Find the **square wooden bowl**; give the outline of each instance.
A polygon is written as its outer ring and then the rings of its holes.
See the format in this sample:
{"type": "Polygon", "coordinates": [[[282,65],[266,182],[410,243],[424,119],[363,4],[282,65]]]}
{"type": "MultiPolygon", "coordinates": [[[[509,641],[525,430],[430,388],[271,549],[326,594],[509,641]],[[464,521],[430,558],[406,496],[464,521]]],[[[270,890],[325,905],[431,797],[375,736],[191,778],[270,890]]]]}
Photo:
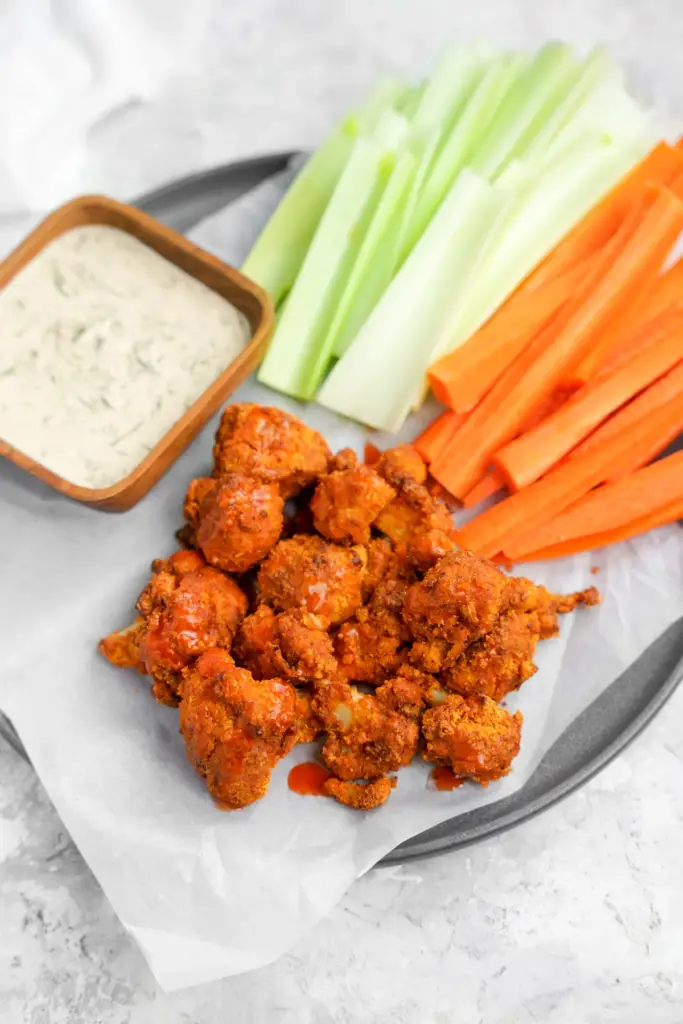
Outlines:
{"type": "Polygon", "coordinates": [[[206,422],[258,364],[265,349],[274,325],[274,312],[267,293],[239,272],[193,244],[184,237],[143,212],[104,196],[83,196],[70,201],[49,215],[0,265],[0,290],[51,241],[72,228],[94,224],[115,227],[138,239],[175,265],[232,303],[247,319],[251,328],[251,341],[199,397],[138,465],[123,479],[105,488],[89,488],[71,483],[0,439],[0,454],[69,498],[109,511],[126,511],[148,492],[196,436],[206,422]]]}

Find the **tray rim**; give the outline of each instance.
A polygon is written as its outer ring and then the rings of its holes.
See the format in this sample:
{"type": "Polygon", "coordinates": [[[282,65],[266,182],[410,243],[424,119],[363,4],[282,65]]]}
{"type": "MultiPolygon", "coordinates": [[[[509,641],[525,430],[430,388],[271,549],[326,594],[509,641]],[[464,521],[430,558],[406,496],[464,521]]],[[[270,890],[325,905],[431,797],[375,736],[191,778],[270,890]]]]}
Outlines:
{"type": "MultiPolygon", "coordinates": [[[[455,834],[432,840],[433,846],[427,849],[423,847],[430,830],[423,832],[401,844],[379,861],[376,866],[390,866],[449,853],[502,833],[522,824],[565,799],[594,777],[609,764],[639,736],[672,696],[683,676],[683,655],[670,673],[640,710],[619,733],[617,737],[568,777],[553,785],[540,795],[513,810],[465,829],[460,835],[455,834]]],[[[159,208],[197,190],[212,192],[227,188],[229,180],[252,176],[256,179],[242,190],[246,191],[286,167],[291,159],[302,154],[300,150],[286,150],[240,159],[174,179],[131,200],[131,205],[160,218],[159,208]]],[[[28,756],[9,719],[0,712],[0,734],[17,753],[30,763],[28,756]]],[[[486,808],[493,811],[499,802],[493,802],[486,808]]],[[[683,620],[678,627],[683,632],[683,620]]]]}

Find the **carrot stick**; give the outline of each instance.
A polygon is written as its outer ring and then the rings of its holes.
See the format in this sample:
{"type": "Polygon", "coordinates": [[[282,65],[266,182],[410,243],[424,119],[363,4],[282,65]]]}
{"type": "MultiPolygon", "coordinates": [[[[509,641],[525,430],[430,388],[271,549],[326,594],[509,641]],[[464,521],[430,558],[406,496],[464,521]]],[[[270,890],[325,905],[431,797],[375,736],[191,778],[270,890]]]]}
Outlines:
{"type": "MultiPolygon", "coordinates": [[[[491,466],[473,488],[462,499],[461,503],[466,508],[472,507],[493,495],[506,486],[506,482],[504,476],[495,466],[491,466]]],[[[532,413],[525,424],[524,429],[531,430],[563,405],[568,397],[567,393],[561,389],[558,390],[545,397],[540,404],[532,413]]]]}
{"type": "Polygon", "coordinates": [[[601,448],[621,432],[632,432],[634,436],[638,434],[642,423],[647,423],[662,407],[667,407],[671,416],[665,416],[663,429],[653,436],[650,448],[641,446],[636,450],[626,449],[610,469],[608,480],[614,482],[644,465],[674,440],[683,425],[683,415],[676,417],[676,409],[683,409],[683,365],[679,364],[611,417],[571,452],[569,461],[601,448]]]}
{"type": "Polygon", "coordinates": [[[622,350],[621,341],[632,334],[633,329],[641,323],[645,305],[655,283],[660,268],[650,267],[641,280],[628,302],[611,323],[606,324],[600,335],[595,339],[595,343],[582,359],[578,366],[574,367],[566,383],[578,389],[593,378],[601,367],[605,365],[614,353],[622,350]]]}
{"type": "Polygon", "coordinates": [[[615,484],[607,484],[591,492],[560,515],[513,542],[505,543],[505,556],[518,561],[530,552],[550,547],[590,535],[614,531],[653,514],[672,503],[683,504],[683,452],[679,451],[639,470],[615,484]]]}
{"type": "Polygon", "coordinates": [[[683,501],[676,501],[641,518],[614,529],[595,534],[590,534],[525,554],[518,559],[505,559],[509,562],[522,561],[541,561],[563,557],[603,547],[638,536],[660,526],[675,522],[683,518],[683,501]]]}
{"type": "Polygon", "coordinates": [[[588,386],[597,386],[618,372],[633,359],[657,345],[666,337],[680,332],[683,327],[683,305],[680,309],[674,308],[664,311],[660,315],[637,326],[622,343],[618,350],[614,350],[605,363],[596,373],[588,385],[584,385],[584,389],[588,386]]]}
{"type": "Polygon", "coordinates": [[[584,260],[547,282],[542,287],[530,289],[523,285],[495,312],[491,318],[462,345],[435,362],[429,369],[428,376],[432,390],[437,399],[458,412],[465,413],[473,409],[517,356],[531,341],[536,333],[555,315],[585,278],[588,268],[588,261],[584,260]]]}
{"type": "Polygon", "coordinates": [[[464,421],[464,417],[452,411],[445,411],[428,425],[426,429],[411,443],[424,460],[428,463],[432,462],[450,443],[459,427],[464,421]]]}
{"type": "Polygon", "coordinates": [[[671,309],[680,308],[683,303],[683,258],[679,258],[676,262],[667,269],[657,280],[644,302],[640,321],[644,323],[657,317],[662,313],[671,309]]]}
{"type": "Polygon", "coordinates": [[[572,390],[559,387],[544,397],[539,404],[526,419],[523,426],[522,434],[535,428],[562,407],[569,399],[573,393],[572,390]]]}
{"type": "Polygon", "coordinates": [[[655,197],[641,219],[638,209],[631,212],[616,235],[605,245],[575,298],[512,364],[459,430],[457,436],[458,460],[436,459],[431,468],[432,475],[451,493],[461,498],[473,487],[488,467],[494,453],[519,433],[528,417],[544,396],[556,388],[589,348],[595,335],[625,300],[643,267],[650,261],[661,263],[683,224],[683,204],[671,193],[657,186],[652,190],[655,197]]]}
{"type": "Polygon", "coordinates": [[[512,490],[519,490],[540,477],[585,438],[614,411],[667,372],[683,359],[683,323],[672,334],[671,325],[667,323],[664,336],[648,347],[637,351],[615,372],[587,385],[561,408],[533,430],[512,441],[496,454],[493,462],[502,472],[506,482],[512,490]]]}
{"type": "Polygon", "coordinates": [[[683,166],[683,154],[680,149],[661,141],[585,215],[536,269],[527,280],[530,287],[538,287],[547,280],[592,254],[604,245],[615,232],[631,206],[642,194],[643,188],[649,183],[669,184],[679,179],[683,166]]]}
{"type": "Polygon", "coordinates": [[[645,279],[631,303],[612,324],[607,327],[592,349],[573,372],[571,383],[578,387],[590,380],[603,367],[607,368],[636,345],[642,335],[642,328],[667,313],[677,310],[683,317],[683,261],[680,260],[655,280],[645,279]]]}
{"type": "MultiPolygon", "coordinates": [[[[609,478],[614,462],[630,450],[634,459],[652,446],[654,440],[674,417],[680,425],[683,411],[679,400],[660,407],[651,416],[640,422],[639,432],[618,429],[605,443],[581,456],[565,460],[544,477],[487,510],[466,524],[461,531],[461,544],[489,557],[505,551],[506,546],[511,546],[581,498],[591,489],[609,478]]],[[[621,412],[615,415],[615,422],[622,416],[621,412]]]]}
{"type": "Polygon", "coordinates": [[[527,374],[554,334],[554,328],[548,326],[511,365],[476,409],[472,411],[451,442],[430,465],[430,471],[446,490],[462,500],[488,470],[495,450],[519,433],[523,417],[516,408],[512,409],[506,405],[507,400],[527,374]],[[497,424],[493,418],[496,412],[501,414],[497,424]]]}
{"type": "Polygon", "coordinates": [[[495,467],[491,467],[478,482],[462,499],[462,503],[465,508],[469,508],[473,507],[492,496],[506,486],[503,474],[495,467]]]}
{"type": "Polygon", "coordinates": [[[670,443],[676,439],[683,428],[683,416],[680,396],[661,407],[662,415],[658,421],[661,426],[648,434],[649,443],[642,442],[633,448],[624,450],[620,456],[614,459],[606,482],[615,483],[649,463],[665,449],[670,443]]]}

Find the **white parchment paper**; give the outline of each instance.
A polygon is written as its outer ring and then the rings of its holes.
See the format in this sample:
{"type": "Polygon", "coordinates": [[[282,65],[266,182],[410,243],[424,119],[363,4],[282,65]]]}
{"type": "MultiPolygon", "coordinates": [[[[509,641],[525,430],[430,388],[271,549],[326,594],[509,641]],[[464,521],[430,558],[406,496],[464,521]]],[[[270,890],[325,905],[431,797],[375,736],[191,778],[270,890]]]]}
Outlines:
{"type": "MultiPolygon", "coordinates": [[[[98,638],[132,619],[134,601],[146,581],[152,559],[172,552],[187,481],[210,468],[215,419],[160,483],[136,508],[122,515],[109,515],[70,503],[8,464],[0,465],[0,626],[3,656],[0,671],[0,708],[11,718],[50,797],[125,926],[133,933],[160,984],[168,991],[252,969],[276,959],[333,907],[354,879],[400,842],[451,817],[510,795],[524,785],[546,751],[570,723],[683,612],[683,531],[674,526],[601,552],[528,568],[527,573],[557,592],[597,584],[605,596],[603,605],[563,618],[561,638],[543,643],[538,653],[539,672],[507,704],[524,712],[523,745],[510,777],[485,789],[470,784],[449,794],[429,788],[429,767],[419,762],[400,772],[398,787],[385,807],[364,816],[328,800],[299,797],[286,788],[290,765],[312,757],[310,747],[299,747],[276,769],[268,796],[254,807],[229,814],[218,812],[187,762],[175,711],[154,703],[145,678],[113,668],[96,653],[98,638]]],[[[287,174],[195,230],[192,238],[238,265],[287,180],[287,174]]],[[[313,405],[303,408],[249,381],[233,398],[282,405],[322,431],[334,449],[349,445],[362,450],[364,431],[313,405]]],[[[431,414],[428,408],[402,432],[408,439],[431,414]]],[[[372,436],[380,446],[395,439],[372,436]]]]}

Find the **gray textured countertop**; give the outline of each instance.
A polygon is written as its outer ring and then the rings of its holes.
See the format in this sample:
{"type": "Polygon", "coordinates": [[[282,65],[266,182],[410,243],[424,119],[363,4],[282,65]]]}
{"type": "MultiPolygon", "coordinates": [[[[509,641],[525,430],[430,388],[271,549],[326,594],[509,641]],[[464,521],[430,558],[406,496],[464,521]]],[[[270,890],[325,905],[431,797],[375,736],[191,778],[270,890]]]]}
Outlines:
{"type": "MultiPolygon", "coordinates": [[[[0,740],[0,1021],[4,1024],[96,1024],[321,1024],[354,1021],[400,1024],[532,1024],[604,1024],[681,1024],[683,1013],[683,887],[679,860],[683,835],[683,689],[678,692],[648,731],[597,779],[556,808],[512,832],[459,853],[397,869],[374,871],[358,882],[330,918],[280,962],[252,974],[169,996],[160,991],[59,821],[31,770],[0,740]]],[[[588,43],[603,40],[626,66],[637,91],[683,123],[683,78],[680,73],[683,15],[680,0],[563,0],[491,0],[474,5],[432,0],[350,0],[336,7],[311,0],[251,0],[250,4],[220,3],[208,41],[196,58],[197,76],[171,82],[157,102],[124,111],[95,131],[92,158],[82,185],[126,197],[182,174],[248,154],[315,143],[332,119],[367,88],[380,69],[419,72],[445,40],[478,34],[499,43],[535,45],[552,36],[588,43]]],[[[0,222],[4,244],[25,230],[28,220],[0,222]]]]}

